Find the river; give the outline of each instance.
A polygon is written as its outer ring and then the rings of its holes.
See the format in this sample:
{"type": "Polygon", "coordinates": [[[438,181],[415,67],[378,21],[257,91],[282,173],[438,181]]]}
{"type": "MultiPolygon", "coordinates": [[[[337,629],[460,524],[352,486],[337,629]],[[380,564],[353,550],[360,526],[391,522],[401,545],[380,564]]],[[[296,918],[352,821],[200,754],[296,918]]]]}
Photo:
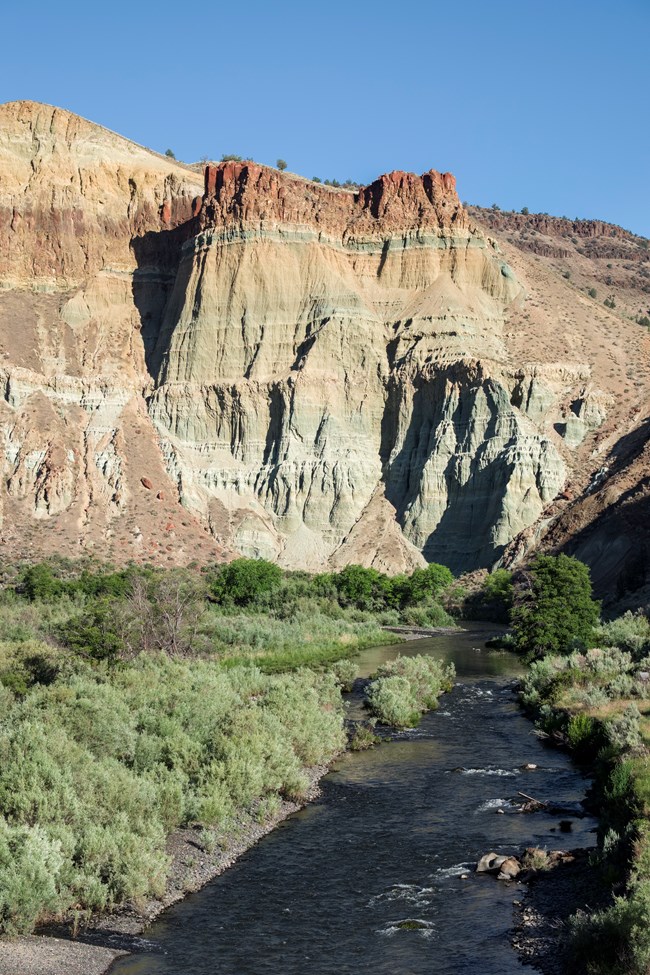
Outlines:
{"type": "Polygon", "coordinates": [[[482,649],[487,630],[472,625],[456,634],[366,650],[358,658],[360,676],[366,676],[397,653],[426,653],[455,663],[458,684],[441,699],[438,711],[427,714],[417,729],[393,735],[390,741],[366,752],[344,754],[323,781],[321,798],[283,823],[216,880],[165,912],[146,932],[145,950],[116,962],[110,975],[411,975],[508,975],[522,970],[510,943],[514,901],[522,899],[524,887],[471,872],[478,857],[489,851],[510,853],[530,844],[549,849],[596,845],[593,819],[574,819],[571,835],[560,834],[558,816],[516,813],[509,802],[519,791],[569,804],[580,801],[588,784],[564,753],[546,748],[533,734],[532,725],[519,713],[511,685],[519,663],[509,655],[495,655],[482,649]],[[520,769],[527,762],[539,766],[531,772],[520,769]]]}

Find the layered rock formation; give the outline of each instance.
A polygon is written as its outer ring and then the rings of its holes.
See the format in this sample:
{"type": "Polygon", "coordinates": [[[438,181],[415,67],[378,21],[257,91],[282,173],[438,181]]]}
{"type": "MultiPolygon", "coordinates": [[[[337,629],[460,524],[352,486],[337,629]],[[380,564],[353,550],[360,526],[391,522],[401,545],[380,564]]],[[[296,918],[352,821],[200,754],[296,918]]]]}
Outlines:
{"type": "Polygon", "coordinates": [[[179,562],[223,557],[237,551],[311,569],[358,560],[394,572],[434,559],[458,571],[493,563],[517,533],[536,523],[571,478],[589,477],[597,438],[616,423],[641,390],[622,387],[620,376],[639,353],[639,326],[622,322],[606,310],[602,324],[559,275],[536,265],[539,257],[496,241],[460,204],[451,175],[391,173],[356,192],[336,190],[251,163],[209,165],[203,175],[150,152],[65,112],[29,102],[0,107],[0,318],[4,396],[0,416],[5,439],[2,539],[16,553],[92,551],[104,557],[179,562]],[[615,322],[621,344],[600,355],[600,337],[615,322]]]}

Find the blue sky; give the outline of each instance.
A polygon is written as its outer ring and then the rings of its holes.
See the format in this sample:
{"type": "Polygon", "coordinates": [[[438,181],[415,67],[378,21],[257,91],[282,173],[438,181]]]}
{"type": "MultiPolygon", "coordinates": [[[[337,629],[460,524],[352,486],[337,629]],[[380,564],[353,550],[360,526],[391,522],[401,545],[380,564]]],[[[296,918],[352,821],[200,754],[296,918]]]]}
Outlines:
{"type": "Polygon", "coordinates": [[[184,4],[141,0],[90,3],[5,0],[1,18],[0,101],[28,98],[65,107],[161,152],[170,147],[186,162],[232,151],[273,165],[280,156],[299,174],[367,182],[390,169],[453,171],[462,199],[483,205],[606,219],[650,237],[650,0],[456,0],[391,3],[331,0],[327,3],[265,2],[184,4]]]}

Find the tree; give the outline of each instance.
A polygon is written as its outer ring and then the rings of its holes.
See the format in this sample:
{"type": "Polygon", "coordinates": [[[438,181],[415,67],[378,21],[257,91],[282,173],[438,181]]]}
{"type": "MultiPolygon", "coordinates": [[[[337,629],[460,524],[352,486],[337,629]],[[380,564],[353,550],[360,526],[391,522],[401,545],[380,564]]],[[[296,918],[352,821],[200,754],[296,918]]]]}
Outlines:
{"type": "Polygon", "coordinates": [[[430,598],[437,598],[443,590],[447,588],[453,581],[453,576],[451,572],[446,566],[436,563],[431,563],[425,568],[416,568],[404,584],[405,604],[416,604],[430,598]]]}
{"type": "Polygon", "coordinates": [[[525,206],[520,210],[521,214],[526,216],[529,215],[529,208],[525,206]]]}
{"type": "Polygon", "coordinates": [[[283,171],[287,169],[287,162],[283,159],[279,158],[276,163],[277,167],[280,171],[283,171]]]}
{"type": "Polygon", "coordinates": [[[366,608],[378,588],[382,574],[374,569],[355,564],[349,564],[333,578],[340,597],[344,603],[356,605],[360,608],[366,608]]]}
{"type": "Polygon", "coordinates": [[[549,653],[569,653],[578,645],[588,645],[599,616],[600,604],[593,600],[589,568],[575,558],[564,555],[556,556],[539,555],[518,581],[516,586],[512,622],[513,633],[517,649],[524,653],[540,656],[549,653]]]}
{"type": "Polygon", "coordinates": [[[221,567],[209,584],[213,596],[218,602],[227,605],[247,606],[254,603],[262,596],[279,587],[282,581],[282,570],[275,564],[262,559],[239,558],[221,567]]]}
{"type": "Polygon", "coordinates": [[[175,154],[171,148],[168,148],[165,153],[165,157],[166,156],[172,159],[176,159],[176,158],[175,154]]]}

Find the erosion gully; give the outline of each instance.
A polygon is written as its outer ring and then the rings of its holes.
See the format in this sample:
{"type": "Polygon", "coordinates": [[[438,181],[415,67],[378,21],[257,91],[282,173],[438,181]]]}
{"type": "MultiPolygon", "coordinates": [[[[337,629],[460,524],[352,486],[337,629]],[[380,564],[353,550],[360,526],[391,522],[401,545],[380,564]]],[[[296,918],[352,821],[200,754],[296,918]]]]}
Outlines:
{"type": "Polygon", "coordinates": [[[511,802],[519,791],[568,805],[580,803],[588,784],[566,755],[544,747],[518,709],[511,684],[519,672],[515,658],[486,652],[483,641],[495,628],[476,625],[448,635],[366,650],[358,658],[360,676],[367,676],[397,654],[430,654],[455,664],[458,683],[416,729],[392,735],[389,741],[367,752],[344,754],[323,781],[320,798],[279,826],[218,879],[163,914],[148,930],[135,953],[114,964],[110,975],[303,975],[306,971],[318,975],[462,975],[508,975],[522,969],[510,942],[514,902],[523,898],[524,886],[473,873],[474,864],[485,851],[516,852],[529,844],[549,849],[595,846],[594,819],[575,818],[571,835],[560,834],[558,816],[517,813],[511,802]],[[521,770],[527,762],[538,765],[534,771],[521,770]]]}

